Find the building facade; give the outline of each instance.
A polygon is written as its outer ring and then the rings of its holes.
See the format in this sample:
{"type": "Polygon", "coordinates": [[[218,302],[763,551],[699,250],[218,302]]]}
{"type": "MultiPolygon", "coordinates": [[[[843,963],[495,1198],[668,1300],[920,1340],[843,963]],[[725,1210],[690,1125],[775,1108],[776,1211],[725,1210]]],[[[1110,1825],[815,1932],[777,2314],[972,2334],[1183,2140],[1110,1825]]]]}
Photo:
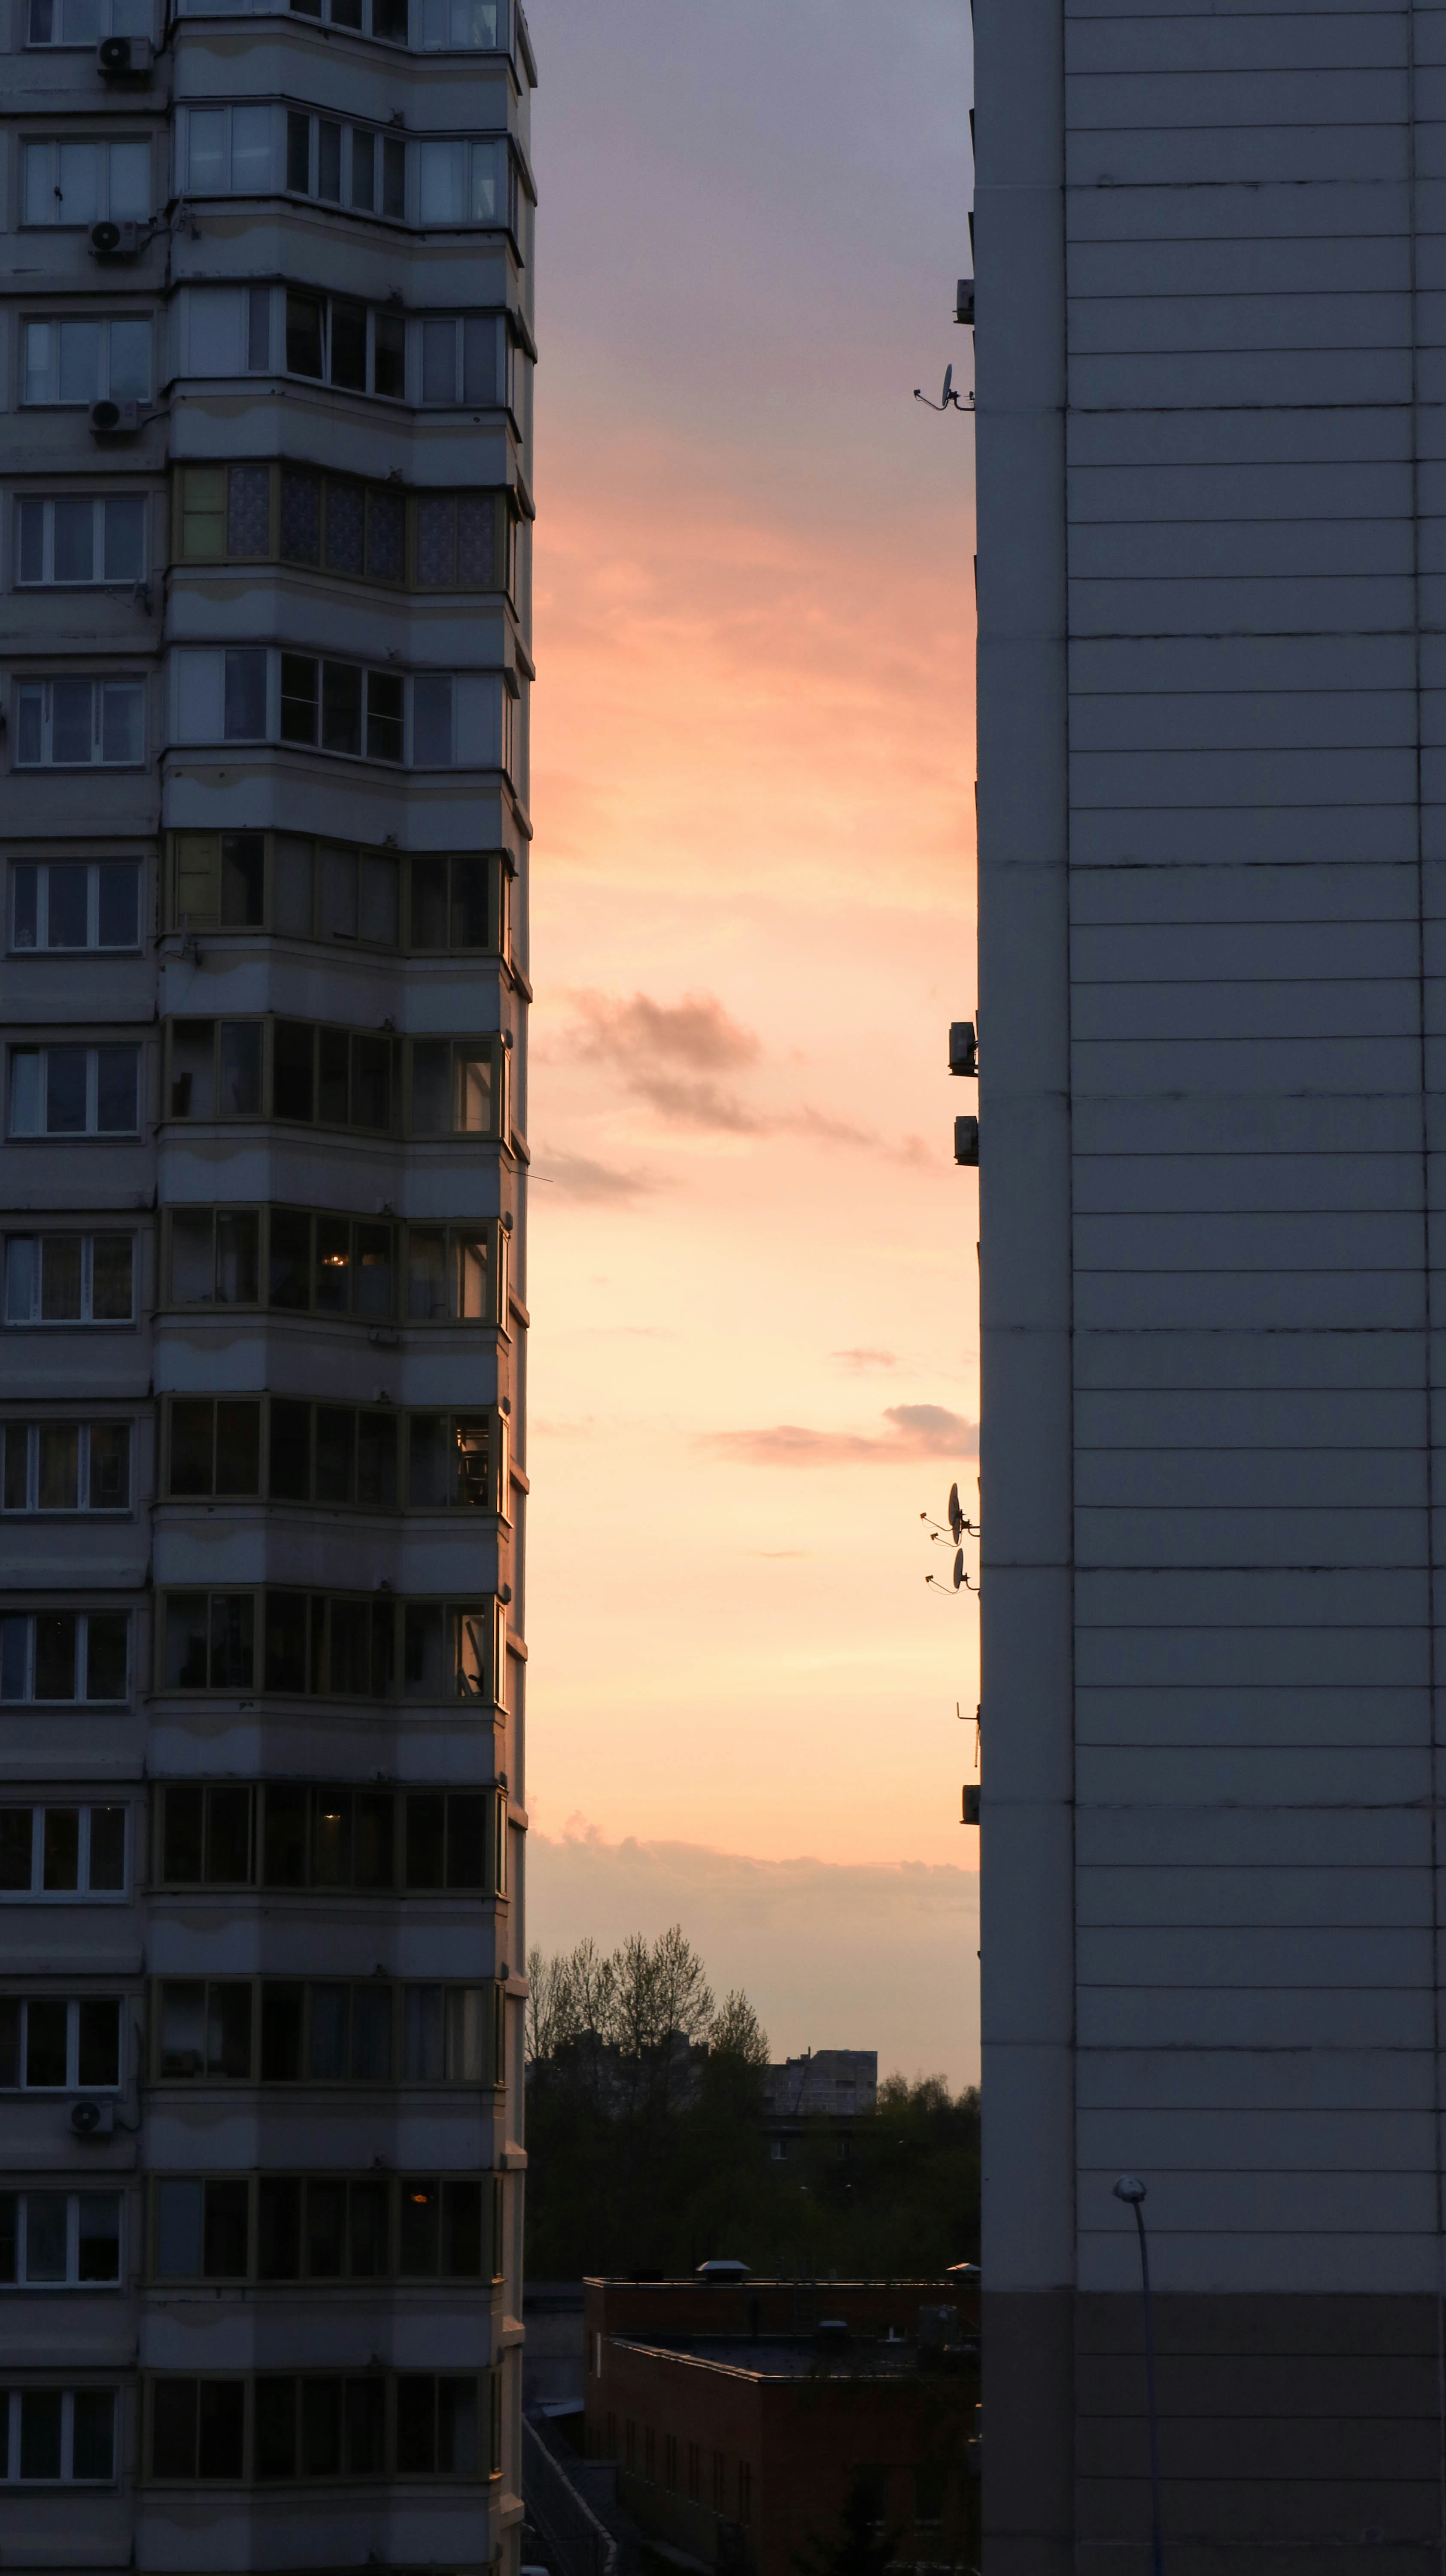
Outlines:
{"type": "Polygon", "coordinates": [[[1148,2185],[1167,2562],[1174,2571],[1437,2566],[1443,2535],[1442,2259],[1441,1490],[1443,830],[1443,33],[1433,7],[976,0],[982,1430],[985,2565],[994,2571],[1139,2568],[1150,2529],[1137,2241],[1113,2183],[1131,2170],[1148,2185]]]}
{"type": "Polygon", "coordinates": [[[318,0],[155,11],[152,0],[7,0],[0,604],[4,861],[0,1604],[0,2558],[20,2569],[501,2568],[516,2565],[520,2502],[524,1256],[533,220],[527,120],[534,70],[519,0],[318,0]]]}

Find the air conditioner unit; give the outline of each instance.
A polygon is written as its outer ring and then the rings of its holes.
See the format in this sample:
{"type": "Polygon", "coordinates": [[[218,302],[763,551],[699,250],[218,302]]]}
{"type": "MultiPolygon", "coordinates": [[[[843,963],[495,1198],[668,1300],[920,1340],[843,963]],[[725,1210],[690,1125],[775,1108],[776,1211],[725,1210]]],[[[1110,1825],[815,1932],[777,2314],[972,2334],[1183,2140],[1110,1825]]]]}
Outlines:
{"type": "Polygon", "coordinates": [[[957,1165],[973,1167],[979,1163],[979,1121],[977,1117],[958,1117],[954,1122],[954,1158],[957,1165]]]}
{"type": "Polygon", "coordinates": [[[138,402],[101,399],[90,406],[89,420],[92,433],[97,436],[133,435],[139,427],[140,409],[138,402]]]}
{"type": "Polygon", "coordinates": [[[89,248],[95,257],[109,259],[135,258],[140,248],[140,228],[135,221],[118,222],[105,220],[95,223],[89,229],[89,248]]]}
{"type": "Polygon", "coordinates": [[[975,280],[971,277],[958,279],[956,287],[956,324],[973,326],[975,318],[975,280]]]}
{"type": "Polygon", "coordinates": [[[73,2104],[70,2115],[70,2124],[75,2136],[84,2139],[99,2139],[111,2137],[115,2129],[115,2108],[113,2102],[84,2099],[73,2104]]]}
{"type": "Polygon", "coordinates": [[[951,1023],[949,1031],[949,1073],[955,1076],[976,1076],[978,1069],[976,1034],[974,1023],[966,1021],[951,1023]]]}
{"type": "Polygon", "coordinates": [[[967,1826],[978,1826],[981,1820],[980,1811],[981,1788],[979,1783],[963,1784],[961,1822],[967,1826]]]}
{"type": "Polygon", "coordinates": [[[149,39],[135,36],[113,35],[98,43],[96,57],[97,69],[104,79],[148,79],[154,70],[154,47],[149,39]]]}

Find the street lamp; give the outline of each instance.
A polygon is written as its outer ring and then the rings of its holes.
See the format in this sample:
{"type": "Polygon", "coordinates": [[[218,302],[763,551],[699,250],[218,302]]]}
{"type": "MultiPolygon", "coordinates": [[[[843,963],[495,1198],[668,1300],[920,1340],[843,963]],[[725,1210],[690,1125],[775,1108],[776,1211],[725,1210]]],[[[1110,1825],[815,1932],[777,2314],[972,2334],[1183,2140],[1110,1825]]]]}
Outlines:
{"type": "Polygon", "coordinates": [[[1121,2176],[1113,2186],[1113,2195],[1133,2211],[1138,2233],[1141,2267],[1152,2528],[1151,2553],[1151,2576],[1164,2576],[1161,2500],[1151,2293],[1147,2241],[1142,2206],[1148,2189],[1141,2178],[1129,2174],[1121,2176]]]}

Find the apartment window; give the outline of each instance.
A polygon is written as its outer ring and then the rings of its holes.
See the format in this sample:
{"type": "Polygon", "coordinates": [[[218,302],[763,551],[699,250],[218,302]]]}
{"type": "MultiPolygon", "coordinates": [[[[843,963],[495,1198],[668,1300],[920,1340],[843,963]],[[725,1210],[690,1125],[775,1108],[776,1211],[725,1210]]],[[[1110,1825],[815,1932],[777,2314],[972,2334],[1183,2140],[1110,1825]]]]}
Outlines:
{"type": "Polygon", "coordinates": [[[186,186],[192,197],[231,193],[263,194],[274,188],[273,147],[275,113],[271,106],[247,104],[212,109],[190,108],[185,115],[186,186]]]}
{"type": "Polygon", "coordinates": [[[670,2433],[665,2436],[664,2445],[664,2484],[671,2490],[676,2491],[678,2487],[678,2446],[676,2436],[670,2433]]]}
{"type": "Polygon", "coordinates": [[[139,1126],[139,1048],[133,1044],[12,1047],[9,1051],[9,1133],[12,1138],[41,1138],[135,1135],[139,1126]]]}
{"type": "Polygon", "coordinates": [[[87,1806],[0,1806],[0,1897],[103,1897],[123,1894],[126,1886],[126,1811],[123,1805],[87,1806]]]}
{"type": "Polygon", "coordinates": [[[10,2484],[73,2484],[110,2482],[115,2475],[114,2389],[59,2390],[27,2388],[0,2392],[0,2480],[10,2484]]]}
{"type": "Polygon", "coordinates": [[[396,2375],[375,2370],[355,2376],[264,2374],[248,2379],[152,2378],[147,2385],[150,2476],[159,2481],[239,2480],[249,2475],[258,2485],[423,2476],[478,2479],[498,2472],[498,2375],[396,2375]]]}
{"type": "Polygon", "coordinates": [[[644,2476],[650,2481],[656,2481],[656,2429],[649,2424],[644,2430],[644,2476]]]}
{"type": "Polygon", "coordinates": [[[286,189],[352,210],[404,221],[407,213],[406,141],[379,130],[291,110],[286,113],[286,189]]]}
{"type": "Polygon", "coordinates": [[[184,466],[177,471],[174,537],[176,559],[185,562],[284,560],[347,578],[425,589],[489,589],[510,587],[512,518],[505,493],[475,492],[409,495],[397,488],[323,473],[303,465],[184,466]]]}
{"type": "Polygon", "coordinates": [[[192,288],[187,294],[185,327],[188,372],[199,377],[222,377],[267,371],[272,365],[272,289],[264,287],[192,288]]]}
{"type": "MultiPolygon", "coordinates": [[[[398,1413],[393,1407],[332,1406],[290,1398],[170,1398],[167,1405],[165,1491],[173,1499],[238,1497],[373,1510],[463,1508],[505,1514],[509,1507],[506,1418],[496,1411],[398,1413]]],[[[15,1426],[17,1445],[25,1436],[24,1426],[15,1426]]],[[[54,1490],[70,1489],[57,1477],[54,1490]]]]}
{"type": "Polygon", "coordinates": [[[156,2076],[159,2080],[294,2084],[496,2086],[502,2082],[501,1985],[399,1984],[374,1977],[359,1983],[276,1979],[162,1980],[153,2021],[156,2076]]]}
{"type": "Polygon", "coordinates": [[[40,1422],[9,1421],[0,1428],[0,1445],[3,1449],[3,1478],[0,1482],[0,1507],[6,1513],[24,1514],[126,1511],[130,1500],[130,1423],[49,1420],[40,1422]]]}
{"type": "Polygon", "coordinates": [[[509,398],[506,327],[503,317],[490,314],[425,317],[421,323],[421,398],[423,403],[493,407],[506,404],[509,398]]]}
{"type": "Polygon", "coordinates": [[[128,1695],[128,1613],[120,1612],[37,1611],[11,1614],[0,1620],[0,1701],[7,1703],[123,1703],[128,1695]]]}
{"type": "Polygon", "coordinates": [[[115,2192],[0,2192],[0,2285],[35,2288],[117,2285],[120,2279],[121,2194],[115,2192]]]}
{"type": "Polygon", "coordinates": [[[141,766],[145,758],[145,693],[143,681],[73,678],[44,682],[17,682],[14,692],[16,735],[15,766],[141,766]]]}
{"type": "Polygon", "coordinates": [[[370,35],[376,39],[402,45],[408,43],[408,0],[290,0],[290,7],[296,13],[370,35]]]}
{"type": "Polygon", "coordinates": [[[169,1023],[166,1094],[171,1119],[208,1121],[261,1118],[390,1134],[405,1126],[417,1136],[496,1136],[500,1133],[506,1053],[496,1038],[406,1041],[301,1020],[175,1020],[169,1023]]]}
{"type": "Polygon", "coordinates": [[[286,936],[428,952],[452,949],[502,954],[506,945],[508,869],[503,852],[399,858],[391,853],[361,850],[293,835],[181,833],[172,841],[169,918],[175,928],[268,928],[286,936]]]}
{"type": "Polygon", "coordinates": [[[501,1898],[505,1891],[506,1801],[502,1790],[365,1789],[289,1782],[251,1783],[168,1783],[157,1789],[157,1884],[170,1888],[257,1886],[321,1892],[462,1892],[501,1898]]]}
{"type": "Polygon", "coordinates": [[[697,2503],[702,2502],[702,2450],[698,2443],[689,2443],[687,2454],[687,2494],[690,2501],[697,2503]]]}
{"type": "Polygon", "coordinates": [[[177,740],[192,745],[270,739],[331,754],[401,766],[409,759],[414,767],[511,766],[511,701],[501,675],[414,675],[251,646],[227,649],[182,648],[173,653],[177,740]]]}
{"type": "Polygon", "coordinates": [[[496,1328],[506,1323],[505,1229],[495,1224],[483,1230],[394,1224],[290,1208],[177,1208],[166,1213],[164,1274],[166,1303],[176,1306],[266,1306],[274,1311],[323,1314],[375,1324],[408,1323],[476,1324],[496,1328]]]}
{"type": "Polygon", "coordinates": [[[418,25],[415,42],[425,50],[494,50],[507,46],[506,0],[417,0],[418,25]]]}
{"type": "Polygon", "coordinates": [[[148,401],[151,388],[151,318],[147,315],[65,319],[26,320],[22,325],[23,402],[27,405],[86,406],[103,399],[148,401]]]}
{"type": "Polygon", "coordinates": [[[103,219],[145,221],[151,211],[150,141],[142,138],[108,141],[65,139],[25,142],[22,148],[23,223],[28,226],[88,226],[103,219]]]}
{"type": "Polygon", "coordinates": [[[119,2000],[97,1997],[68,1998],[0,1996],[0,2090],[115,2091],[121,2082],[119,2000]]]}
{"type": "Polygon", "coordinates": [[[505,561],[508,514],[500,496],[479,492],[419,496],[416,505],[415,587],[422,588],[461,588],[502,586],[509,579],[505,561]]]}
{"type": "Polygon", "coordinates": [[[726,2498],[725,2459],[724,2453],[716,2449],[711,2452],[711,2499],[713,2511],[720,2514],[724,2511],[726,2498]]]}
{"type": "Polygon", "coordinates": [[[330,384],[333,388],[370,393],[396,400],[405,399],[406,319],[400,309],[372,308],[351,299],[321,297],[288,289],[285,294],[285,366],[288,373],[330,384]]]}
{"type": "Polygon", "coordinates": [[[504,225],[510,220],[509,153],[505,138],[481,141],[457,137],[424,140],[417,145],[419,172],[419,219],[422,225],[504,225]]]}
{"type": "Polygon", "coordinates": [[[136,861],[50,862],[22,860],[11,866],[9,919],[11,951],[133,950],[140,945],[140,865],[136,861]]]}
{"type": "Polygon", "coordinates": [[[325,1594],[273,1588],[260,1592],[172,1592],[165,1596],[160,1626],[161,1688],[168,1691],[263,1691],[289,1695],[499,1703],[506,1674],[501,1603],[494,1601],[464,1605],[363,1594],[325,1594]]]}
{"type": "Polygon", "coordinates": [[[23,498],[16,503],[16,586],[86,585],[139,583],[146,577],[146,500],[143,496],[89,495],[81,497],[23,498]]]}
{"type": "Polygon", "coordinates": [[[324,751],[402,763],[405,749],[404,682],[400,673],[363,670],[357,666],[282,652],[280,656],[280,738],[284,742],[321,747],[324,751]]]}
{"type": "Polygon", "coordinates": [[[149,0],[28,0],[27,45],[92,49],[101,39],[110,34],[149,36],[153,30],[149,0]]]}
{"type": "Polygon", "coordinates": [[[160,2281],[348,2282],[393,2279],[492,2280],[500,2268],[502,2178],[292,2176],[267,2174],[261,2177],[163,2177],[154,2185],[153,2276],[160,2281]]]}
{"type": "Polygon", "coordinates": [[[128,1234],[10,1234],[5,1237],[5,1323],[10,1326],[39,1326],[64,1323],[102,1324],[133,1320],[134,1237],[128,1234]]]}

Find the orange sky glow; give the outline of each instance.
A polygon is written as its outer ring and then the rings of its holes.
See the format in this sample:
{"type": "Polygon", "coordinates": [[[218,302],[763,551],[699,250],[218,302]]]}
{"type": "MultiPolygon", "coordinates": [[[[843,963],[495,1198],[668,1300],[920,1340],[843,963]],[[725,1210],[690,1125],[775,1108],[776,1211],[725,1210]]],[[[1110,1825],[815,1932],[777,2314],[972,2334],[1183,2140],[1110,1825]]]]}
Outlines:
{"type": "MultiPolygon", "coordinates": [[[[947,318],[967,250],[967,19],[940,0],[897,11],[898,58],[881,82],[875,16],[855,0],[799,0],[761,104],[711,17],[684,0],[626,0],[603,19],[576,0],[537,0],[541,285],[537,543],[530,1255],[529,1807],[534,1829],[533,1937],[551,1943],[686,1905],[659,1851],[698,1846],[699,1940],[719,1984],[747,1980],[779,2046],[878,2045],[885,2061],[969,2071],[973,2005],[956,1998],[890,2034],[883,1988],[864,2033],[823,1966],[794,1988],[729,1926],[789,1869],[793,1926],[888,1914],[902,1886],[928,1893],[923,1949],[972,1985],[975,1837],[957,1823],[978,1691],[974,1605],[924,1589],[949,1563],[922,1526],[955,1479],[973,1508],[977,1409],[977,1188],[951,1161],[951,1118],[975,1099],[944,1070],[948,1020],[973,1013],[972,431],[912,402],[966,343],[947,318]]],[[[730,26],[762,35],[771,15],[748,0],[730,26]]]]}

